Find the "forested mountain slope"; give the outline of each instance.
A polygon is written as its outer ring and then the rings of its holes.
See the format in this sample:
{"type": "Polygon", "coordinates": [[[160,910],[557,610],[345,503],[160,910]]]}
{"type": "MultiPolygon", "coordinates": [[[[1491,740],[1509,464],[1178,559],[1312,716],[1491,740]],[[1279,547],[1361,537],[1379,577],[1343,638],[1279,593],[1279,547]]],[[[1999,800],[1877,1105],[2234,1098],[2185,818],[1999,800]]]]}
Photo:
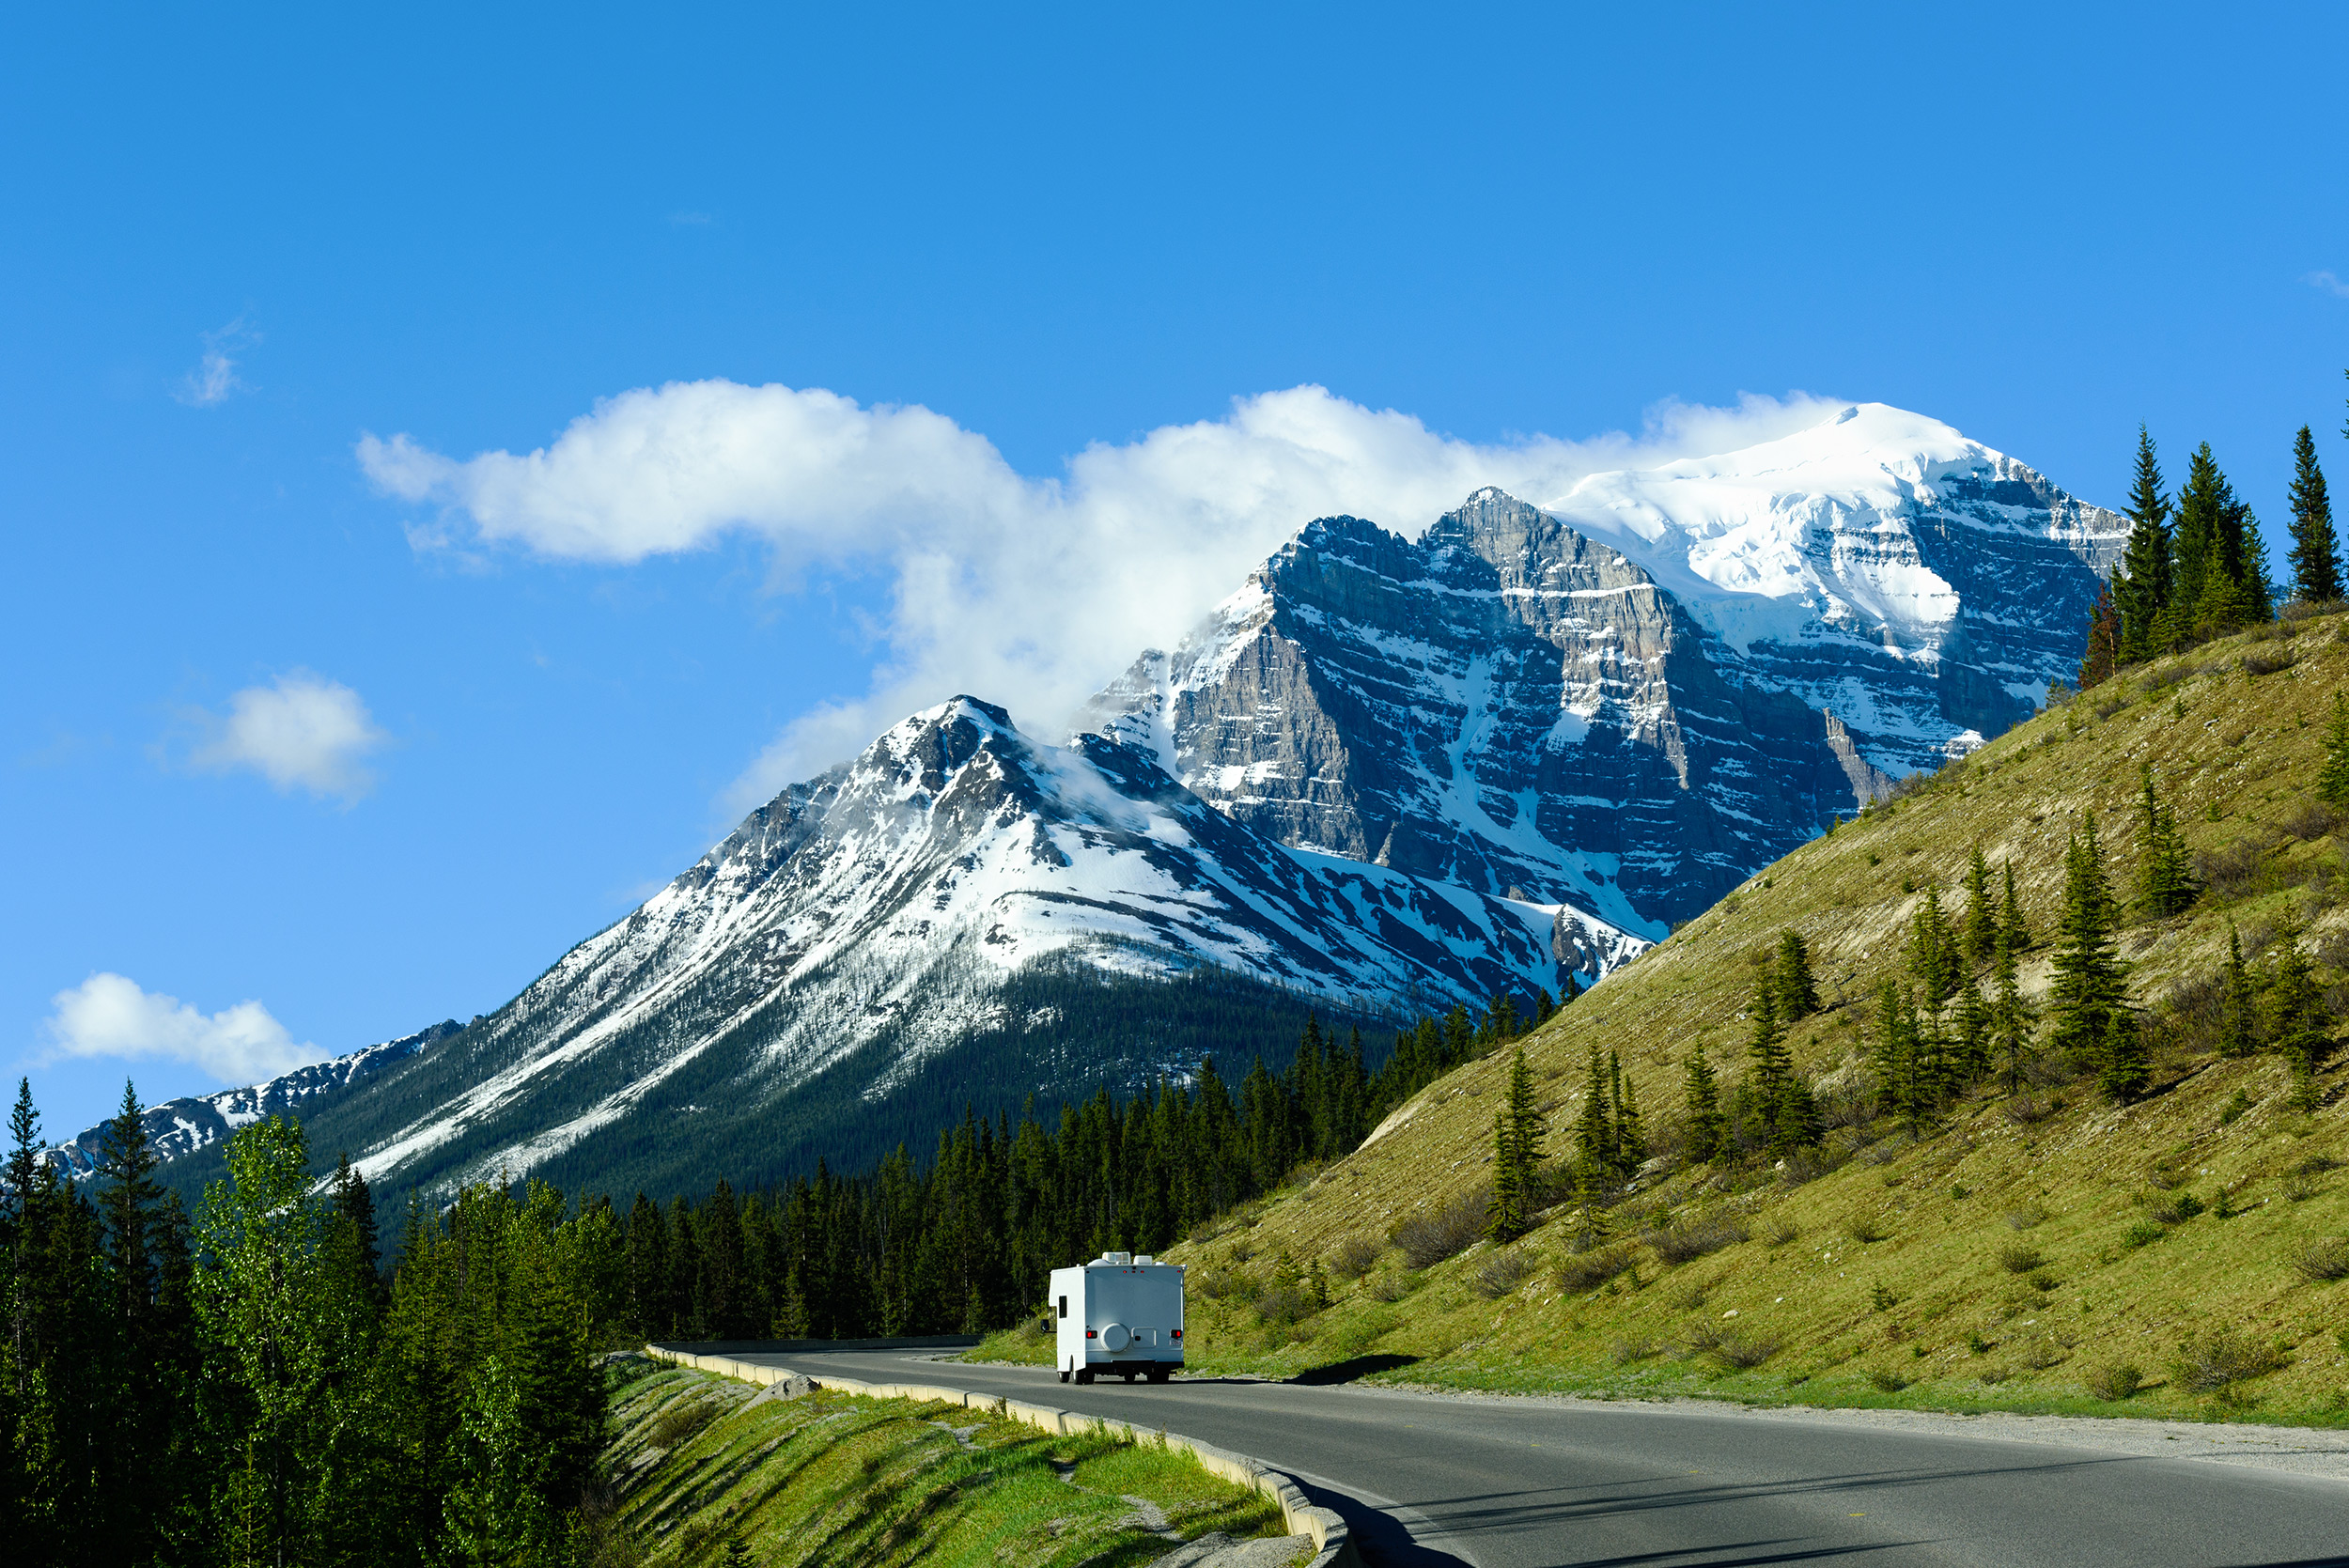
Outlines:
{"type": "Polygon", "coordinates": [[[1747,1397],[2110,1407],[2134,1374],[2150,1385],[2131,1408],[2233,1408],[2332,1420],[2348,1401],[2349,1111],[2336,1039],[2349,992],[2349,818],[2315,795],[2326,764],[2349,774],[2348,619],[2333,614],[2274,625],[2145,665],[2030,722],[1772,865],[1525,1042],[1532,1102],[1548,1122],[1529,1234],[1502,1247],[1479,1240],[1514,1063],[1505,1050],[1451,1073],[1402,1108],[1357,1152],[1177,1250],[1202,1296],[1192,1353],[1209,1364],[1288,1367],[1375,1354],[1404,1375],[1494,1386],[1726,1389],[1747,1397]],[[1963,941],[1969,855],[1984,856],[1995,931],[2008,865],[2030,941],[2015,969],[2035,1023],[2015,1060],[1966,1061],[1967,989],[1996,1004],[1995,959],[1957,960],[1950,1001],[1917,1012],[1934,943],[1916,936],[1930,896],[1963,941]],[[2057,970],[2066,946],[2067,850],[2093,814],[2113,897],[2126,1028],[2067,1052],[2057,970]],[[1773,990],[1786,932],[1804,941],[1820,1008],[1781,1032],[1813,1118],[1808,1136],[1781,1143],[1741,1088],[1756,1076],[1757,994],[1773,990]],[[2171,869],[2188,873],[2184,911],[2161,916],[2142,902],[2140,819],[2150,776],[2171,869]],[[1700,1046],[1716,1070],[1732,1146],[1696,1160],[1688,1067],[1700,1046]],[[1620,1161],[1625,1101],[1642,1110],[1646,1160],[1630,1175],[1620,1161]],[[2113,1052],[2141,1054],[2141,1082],[2108,1094],[2113,1052]],[[1592,1064],[1610,1081],[1594,1116],[1592,1064]]]}

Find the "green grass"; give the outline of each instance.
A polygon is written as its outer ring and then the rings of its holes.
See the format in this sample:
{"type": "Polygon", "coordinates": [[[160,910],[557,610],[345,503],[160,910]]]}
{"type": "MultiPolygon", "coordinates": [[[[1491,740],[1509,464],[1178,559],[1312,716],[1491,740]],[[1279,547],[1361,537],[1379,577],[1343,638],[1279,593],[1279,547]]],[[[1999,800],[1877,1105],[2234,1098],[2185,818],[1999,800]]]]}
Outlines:
{"type": "Polygon", "coordinates": [[[762,1564],[983,1565],[1143,1564],[1164,1555],[1177,1544],[1140,1526],[1130,1498],[1154,1503],[1186,1540],[1215,1529],[1238,1538],[1283,1534],[1279,1507],[1266,1498],[1211,1476],[1186,1453],[1107,1436],[1058,1436],[956,1406],[823,1393],[751,1405],[758,1389],[700,1372],[619,1362],[611,1396],[614,1438],[604,1458],[613,1504],[593,1525],[598,1568],[718,1563],[736,1539],[762,1564]]]}
{"type": "MultiPolygon", "coordinates": [[[[1418,1096],[1357,1153],[1220,1220],[1166,1255],[1192,1265],[1186,1357],[1191,1371],[1285,1374],[1353,1360],[1371,1378],[1463,1388],[1815,1404],[2349,1423],[2349,1285],[2299,1268],[2310,1247],[2349,1233],[2349,1075],[2339,1053],[2318,1078],[2319,1110],[2293,1110],[2289,1071],[2276,1056],[2223,1060],[2188,1030],[2160,1043],[2152,1092],[2124,1107],[2055,1070],[2019,1104],[1989,1085],[1951,1106],[1931,1136],[1912,1143],[1883,1126],[1837,1129],[1824,1173],[1777,1172],[1766,1163],[1649,1171],[1637,1193],[1605,1216],[1631,1268],[1593,1289],[1560,1279],[1572,1228],[1563,1205],[1515,1248],[1534,1265],[1523,1281],[1480,1282],[1486,1245],[1415,1273],[1390,1246],[1359,1283],[1335,1281],[1337,1258],[1483,1181],[1506,1055],[1469,1063],[1418,1096]],[[1249,1304],[1283,1256],[1330,1269],[1335,1300],[1299,1324],[1264,1323],[1249,1304]],[[2222,1331],[2274,1348],[2276,1365],[2212,1392],[2180,1386],[2184,1346],[2222,1331]],[[1647,1229],[1707,1217],[1735,1219],[1750,1237],[1675,1267],[1640,1239],[1647,1229]],[[2141,1369],[2146,1385],[2123,1402],[2088,1392],[2121,1362],[2141,1369]]],[[[1868,998],[1899,967],[1906,924],[1929,884],[1955,915],[1968,848],[2014,862],[2026,918],[2039,938],[2021,976],[2027,993],[2045,998],[2066,842],[2085,810],[2097,812],[2117,892],[2130,895],[2138,764],[2150,760],[2191,848],[2218,856],[2259,846],[2182,916],[2129,924],[2120,940],[2139,1000],[2154,1009],[2222,961],[2231,924],[2248,939],[2296,922],[2337,998],[2349,992],[2349,825],[2327,823],[2310,800],[2333,692],[2349,684],[2348,620],[2330,616],[2215,644],[2127,675],[2013,732],[1903,799],[1794,852],[1527,1039],[1555,1154],[1566,1150],[1590,1048],[1620,1052],[1657,1147],[1672,1147],[1687,1052],[1702,1039],[1729,1088],[1744,1061],[1743,1008],[1781,930],[1803,933],[1828,1011],[1797,1026],[1789,1039],[1806,1074],[1830,1087],[1865,1074],[1868,998]],[[2265,654],[2289,642],[2297,663],[2254,676],[2241,660],[2255,640],[2265,654]]],[[[1004,1358],[1025,1358],[1013,1335],[989,1343],[1004,1358]]]]}

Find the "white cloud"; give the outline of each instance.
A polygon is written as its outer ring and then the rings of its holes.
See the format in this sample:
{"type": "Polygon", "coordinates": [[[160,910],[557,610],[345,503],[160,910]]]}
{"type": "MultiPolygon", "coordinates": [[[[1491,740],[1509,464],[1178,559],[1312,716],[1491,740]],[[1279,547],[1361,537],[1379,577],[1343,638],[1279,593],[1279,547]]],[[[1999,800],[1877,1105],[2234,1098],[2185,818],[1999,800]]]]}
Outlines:
{"type": "Polygon", "coordinates": [[[253,1084],[327,1057],[312,1044],[293,1042],[286,1030],[257,1001],[247,1001],[209,1016],[171,996],[147,992],[123,975],[104,971],[53,998],[54,1014],[44,1025],[52,1046],[48,1060],[63,1057],[166,1058],[197,1065],[229,1087],[253,1084]]]}
{"type": "Polygon", "coordinates": [[[212,407],[223,402],[235,393],[251,389],[236,376],[237,354],[261,338],[241,316],[218,330],[201,334],[205,348],[196,368],[184,377],[176,396],[179,401],[194,407],[212,407]]]}
{"type": "Polygon", "coordinates": [[[598,403],[544,449],[451,459],[401,434],[358,442],[360,466],[384,493],[444,508],[439,521],[411,533],[420,545],[444,544],[465,519],[480,540],[551,557],[620,564],[697,549],[737,531],[765,538],[786,578],[812,567],[888,565],[894,578],[884,658],[865,699],[809,714],[787,729],[739,783],[730,804],[748,804],[857,749],[902,714],[963,691],[1002,703],[1045,734],[1146,645],[1169,646],[1308,520],[1346,512],[1414,535],[1481,485],[1494,484],[1536,504],[1556,499],[1586,474],[1733,449],[1805,428],[1840,405],[1807,396],[1750,397],[1732,409],[1659,404],[1639,436],[1616,433],[1577,442],[1538,435],[1484,446],[1442,436],[1404,412],[1368,409],[1310,385],[1237,399],[1227,418],[1158,428],[1125,445],[1090,445],[1054,479],[1019,475],[986,439],[921,406],[864,406],[828,391],[708,380],[632,390],[598,403]]]}
{"type": "Polygon", "coordinates": [[[191,753],[190,765],[205,772],[250,769],[261,774],[282,792],[298,786],[315,794],[354,800],[371,787],[372,778],[360,761],[388,738],[374,723],[361,697],[349,687],[298,669],[267,686],[249,687],[232,694],[226,715],[203,714],[200,721],[208,736],[191,753]]]}
{"type": "Polygon", "coordinates": [[[2345,282],[2329,270],[2319,270],[2303,275],[2302,282],[2341,298],[2349,298],[2349,282],[2345,282]]]}

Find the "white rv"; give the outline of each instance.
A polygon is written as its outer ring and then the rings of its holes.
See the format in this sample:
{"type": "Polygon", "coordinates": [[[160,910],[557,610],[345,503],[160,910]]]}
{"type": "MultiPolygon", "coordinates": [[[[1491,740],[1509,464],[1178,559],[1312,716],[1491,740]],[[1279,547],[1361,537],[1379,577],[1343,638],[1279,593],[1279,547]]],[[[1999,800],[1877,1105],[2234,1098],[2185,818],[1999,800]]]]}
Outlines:
{"type": "Polygon", "coordinates": [[[1098,1374],[1122,1374],[1129,1384],[1138,1374],[1163,1383],[1183,1361],[1184,1267],[1124,1252],[1106,1252],[1089,1264],[1050,1272],[1050,1303],[1057,1328],[1057,1366],[1062,1382],[1092,1383],[1098,1374]]]}

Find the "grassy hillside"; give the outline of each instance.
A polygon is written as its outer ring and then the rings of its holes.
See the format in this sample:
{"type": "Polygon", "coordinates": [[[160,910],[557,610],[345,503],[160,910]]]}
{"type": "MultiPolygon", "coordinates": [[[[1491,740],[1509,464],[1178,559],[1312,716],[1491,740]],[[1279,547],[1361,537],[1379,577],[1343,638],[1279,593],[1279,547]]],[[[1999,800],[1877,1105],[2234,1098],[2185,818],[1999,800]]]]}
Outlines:
{"type": "Polygon", "coordinates": [[[2144,1413],[2218,1412],[2298,1421],[2349,1420],[2349,1283],[2320,1278],[2348,1258],[2349,1181],[2349,1120],[2339,1057],[2318,1075],[2315,1112],[2290,1109],[2291,1074],[2277,1056],[2221,1059],[2210,984],[2236,926],[2248,955],[2268,956],[2295,925],[2339,1020],[2349,957],[2349,829],[2311,795],[2333,695],[2349,684],[2349,619],[2332,615],[2263,629],[2137,670],[2041,718],[1769,868],[1526,1041],[1556,1157],[1568,1151],[1591,1048],[1618,1052],[1662,1157],[1600,1215],[1558,1203],[1532,1234],[1499,1252],[1483,1243],[1419,1270],[1390,1241],[1404,1221],[1481,1207],[1506,1054],[1461,1067],[1404,1106],[1361,1149],[1174,1250],[1191,1265],[1193,1366],[1285,1372],[1346,1361],[1395,1379],[1504,1389],[1716,1392],[1748,1399],[2144,1413]],[[2209,887],[2185,914],[2154,922],[2128,911],[2120,939],[2155,1055],[2151,1090],[2118,1107],[2045,1051],[2019,1095],[1984,1084],[1959,1098],[1921,1139],[1868,1116],[1872,999],[1880,979],[1900,974],[1909,920],[1931,884],[1952,908],[1970,846],[2012,865],[2035,943],[2022,965],[2025,994],[2045,1000],[2069,832],[2096,812],[2115,888],[2126,898],[2137,868],[2133,810],[2140,763],[2151,763],[2209,887]],[[1671,1159],[1689,1049],[1704,1041],[1728,1090],[1744,1068],[1747,1003],[1784,930],[1807,939],[1826,1010],[1796,1026],[1790,1041],[1835,1125],[1819,1157],[1686,1168],[1671,1159]],[[2147,1385],[2123,1404],[2120,1393],[2126,1366],[2147,1385]]]}
{"type": "Polygon", "coordinates": [[[957,1407],[815,1392],[793,1400],[708,1374],[630,1359],[614,1363],[614,1441],[605,1457],[612,1505],[596,1519],[584,1557],[600,1568],[725,1563],[736,1542],[754,1564],[988,1565],[1141,1564],[1213,1531],[1237,1540],[1283,1536],[1281,1514],[1271,1500],[1209,1475],[1189,1456],[1098,1435],[1066,1438],[957,1407]]]}

